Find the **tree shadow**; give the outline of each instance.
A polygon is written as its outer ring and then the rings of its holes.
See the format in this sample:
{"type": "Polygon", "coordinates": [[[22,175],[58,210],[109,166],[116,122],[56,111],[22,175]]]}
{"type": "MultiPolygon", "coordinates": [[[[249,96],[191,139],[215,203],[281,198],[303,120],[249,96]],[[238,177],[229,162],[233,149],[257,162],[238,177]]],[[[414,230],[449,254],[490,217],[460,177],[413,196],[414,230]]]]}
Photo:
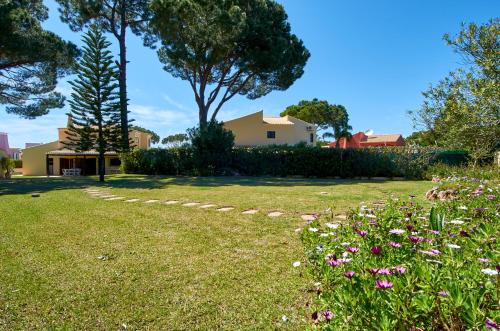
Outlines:
{"type": "Polygon", "coordinates": [[[107,188],[152,189],[172,188],[178,186],[210,187],[241,186],[288,187],[313,186],[327,186],[381,182],[389,180],[384,178],[374,179],[324,179],[293,177],[241,177],[237,176],[217,177],[177,177],[134,175],[113,175],[106,177],[106,181],[103,184],[98,181],[97,176],[83,177],[17,177],[7,180],[0,180],[0,196],[14,194],[26,194],[34,192],[45,192],[58,190],[81,189],[88,187],[107,188]]]}

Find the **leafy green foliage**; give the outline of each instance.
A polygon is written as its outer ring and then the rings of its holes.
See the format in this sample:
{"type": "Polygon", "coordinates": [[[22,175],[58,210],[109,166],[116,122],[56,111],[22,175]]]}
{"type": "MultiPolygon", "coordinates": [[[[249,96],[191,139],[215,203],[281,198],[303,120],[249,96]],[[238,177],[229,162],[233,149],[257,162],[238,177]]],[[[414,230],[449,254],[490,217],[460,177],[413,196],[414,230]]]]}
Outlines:
{"type": "Polygon", "coordinates": [[[100,0],[96,1],[92,0],[56,0],[60,5],[60,9],[61,19],[68,24],[73,31],[79,31],[84,27],[92,23],[98,24],[101,28],[110,33],[117,39],[119,46],[119,75],[118,79],[119,85],[120,109],[121,133],[121,149],[128,150],[130,146],[129,133],[129,123],[131,122],[128,117],[127,78],[126,73],[128,61],[126,51],[126,34],[129,27],[135,35],[144,36],[144,44],[152,48],[156,40],[155,36],[149,32],[149,23],[152,14],[149,7],[149,0],[100,0]]]}
{"type": "Polygon", "coordinates": [[[232,149],[234,145],[234,136],[232,132],[224,128],[223,124],[212,120],[207,126],[201,127],[196,127],[188,130],[188,135],[192,145],[194,164],[200,175],[210,175],[223,174],[231,167],[232,159],[232,149]]]}
{"type": "Polygon", "coordinates": [[[0,104],[6,104],[6,111],[30,119],[47,114],[52,108],[61,108],[64,103],[64,97],[55,90],[58,79],[72,72],[72,68],[75,59],[80,53],[74,44],[65,41],[52,32],[45,31],[40,24],[48,18],[48,11],[41,0],[22,1],[18,0],[0,1],[0,104]]]}
{"type": "MultiPolygon", "coordinates": [[[[223,155],[219,158],[201,153],[194,153],[192,145],[171,151],[163,149],[152,151],[133,152],[122,157],[122,162],[125,166],[125,172],[132,173],[173,175],[182,174],[190,175],[199,173],[206,174],[214,173],[219,174],[227,170],[243,175],[256,176],[269,176],[342,177],[346,178],[359,177],[374,177],[378,176],[391,177],[423,178],[430,165],[443,160],[452,164],[464,164],[467,160],[467,156],[462,153],[452,153],[433,148],[385,148],[353,149],[317,148],[294,146],[274,146],[255,148],[234,148],[230,153],[230,158],[224,155],[228,149],[220,147],[219,153],[223,155]],[[172,160],[166,162],[188,166],[188,168],[182,167],[164,167],[154,160],[159,159],[172,160]],[[175,158],[190,158],[185,160],[175,158]]],[[[211,138],[201,144],[207,146],[204,150],[210,150],[220,138],[211,138]]],[[[225,141],[230,140],[226,136],[225,141]]]]}
{"type": "Polygon", "coordinates": [[[332,105],[324,100],[318,100],[316,98],[310,101],[302,100],[298,104],[287,107],[280,115],[281,116],[289,115],[310,123],[317,125],[317,129],[325,131],[332,128],[333,132],[324,132],[322,136],[325,138],[333,137],[337,141],[343,137],[350,137],[350,131],[353,128],[348,124],[349,119],[347,111],[345,107],[341,105],[332,105]]]}
{"type": "Polygon", "coordinates": [[[500,230],[497,220],[496,209],[500,195],[497,183],[461,179],[453,184],[462,187],[456,199],[436,202],[429,215],[427,210],[413,200],[402,199],[388,201],[386,205],[364,205],[349,212],[347,222],[341,222],[330,217],[313,221],[301,234],[306,248],[306,264],[315,278],[318,296],[316,307],[319,311],[312,314],[315,321],[321,329],[332,330],[453,330],[482,329],[488,324],[499,320],[498,282],[499,276],[497,236],[500,230]]]}
{"type": "Polygon", "coordinates": [[[187,134],[186,134],[178,133],[180,134],[176,134],[170,135],[162,139],[162,144],[166,145],[170,147],[179,147],[189,141],[189,138],[187,134]]]}
{"type": "Polygon", "coordinates": [[[6,156],[4,156],[0,154],[0,179],[4,179],[5,178],[9,179],[11,176],[14,169],[14,161],[10,158],[6,156]]]}
{"type": "Polygon", "coordinates": [[[412,113],[416,126],[421,126],[440,145],[447,147],[467,150],[475,164],[486,158],[491,157],[493,153],[500,145],[500,59],[498,55],[500,51],[500,19],[494,19],[486,24],[479,26],[472,24],[464,27],[457,37],[451,39],[448,35],[444,36],[449,45],[453,46],[456,52],[468,61],[469,67],[459,69],[423,93],[425,100],[421,108],[416,112],[412,113]]]}
{"type": "Polygon", "coordinates": [[[70,121],[68,128],[68,139],[67,146],[77,151],[87,151],[95,148],[99,153],[99,171],[100,181],[104,181],[105,168],[104,161],[104,154],[109,151],[119,151],[121,146],[120,141],[120,110],[118,101],[117,82],[118,71],[114,63],[112,54],[107,48],[111,45],[105,38],[101,30],[93,24],[83,38],[84,44],[82,61],[77,66],[77,78],[69,84],[73,86],[72,100],[70,100],[71,112],[69,113],[70,121]]]}
{"type": "Polygon", "coordinates": [[[301,41],[292,33],[283,6],[271,0],[218,0],[214,1],[196,0],[153,0],[151,5],[154,15],[152,22],[153,29],[161,40],[162,46],[158,53],[160,61],[165,65],[164,69],[175,77],[188,81],[194,93],[199,110],[199,124],[204,127],[209,122],[208,117],[211,107],[215,106],[211,116],[213,122],[222,105],[236,95],[244,95],[251,99],[255,99],[265,95],[274,90],[285,90],[302,76],[304,67],[310,54],[301,41]]]}
{"type": "Polygon", "coordinates": [[[135,130],[142,132],[147,133],[151,135],[151,143],[156,144],[158,144],[160,141],[160,137],[158,134],[151,130],[140,127],[138,126],[134,125],[129,128],[135,130]]]}

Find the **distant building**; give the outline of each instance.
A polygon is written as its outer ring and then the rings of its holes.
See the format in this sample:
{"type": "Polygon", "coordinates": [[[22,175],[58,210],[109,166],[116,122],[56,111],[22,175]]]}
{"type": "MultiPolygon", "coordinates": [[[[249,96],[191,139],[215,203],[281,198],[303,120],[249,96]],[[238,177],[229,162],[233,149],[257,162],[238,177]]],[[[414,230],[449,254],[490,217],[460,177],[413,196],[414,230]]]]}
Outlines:
{"type": "Polygon", "coordinates": [[[20,159],[21,150],[18,148],[11,148],[9,147],[8,134],[3,132],[0,132],[0,155],[4,155],[16,160],[20,159]]]}
{"type": "Polygon", "coordinates": [[[235,137],[235,146],[242,146],[289,145],[295,145],[299,143],[303,143],[313,146],[316,144],[316,126],[312,124],[288,115],[281,117],[265,117],[262,110],[245,116],[224,122],[224,128],[232,131],[235,137]]]}
{"type": "MultiPolygon", "coordinates": [[[[367,134],[363,132],[358,132],[348,139],[344,138],[339,139],[339,148],[357,148],[374,147],[397,146],[404,146],[405,144],[404,140],[401,134],[367,134]]],[[[335,141],[331,143],[330,142],[329,147],[337,147],[337,142],[335,141]]]]}
{"type": "MultiPolygon", "coordinates": [[[[68,148],[65,143],[69,142],[68,137],[68,126],[73,124],[70,120],[67,127],[58,128],[58,140],[44,144],[36,144],[26,148],[22,151],[23,171],[23,175],[63,175],[69,170],[82,175],[95,175],[99,172],[97,168],[98,164],[97,159],[99,154],[95,149],[81,152],[77,152],[68,148]]],[[[129,133],[133,147],[141,149],[149,149],[151,142],[151,134],[132,129],[129,133]]],[[[120,165],[120,161],[118,153],[110,151],[105,153],[105,162],[106,174],[117,172],[120,165]]]]}

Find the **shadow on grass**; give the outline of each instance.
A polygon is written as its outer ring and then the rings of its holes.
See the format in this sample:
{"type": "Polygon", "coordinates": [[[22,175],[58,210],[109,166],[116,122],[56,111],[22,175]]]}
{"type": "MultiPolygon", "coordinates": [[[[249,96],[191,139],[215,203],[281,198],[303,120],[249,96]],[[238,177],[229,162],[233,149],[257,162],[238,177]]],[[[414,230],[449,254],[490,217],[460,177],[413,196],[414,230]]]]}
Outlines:
{"type": "Polygon", "coordinates": [[[15,177],[9,180],[0,180],[0,195],[15,194],[25,194],[35,192],[45,192],[57,190],[82,189],[90,186],[94,187],[109,188],[150,189],[172,188],[176,186],[220,187],[225,186],[266,186],[271,187],[330,186],[342,184],[359,184],[373,182],[382,182],[388,179],[366,179],[362,180],[350,179],[321,179],[301,178],[279,177],[175,177],[155,176],[133,175],[113,175],[106,177],[106,181],[103,184],[98,181],[97,176],[84,177],[15,177]]]}

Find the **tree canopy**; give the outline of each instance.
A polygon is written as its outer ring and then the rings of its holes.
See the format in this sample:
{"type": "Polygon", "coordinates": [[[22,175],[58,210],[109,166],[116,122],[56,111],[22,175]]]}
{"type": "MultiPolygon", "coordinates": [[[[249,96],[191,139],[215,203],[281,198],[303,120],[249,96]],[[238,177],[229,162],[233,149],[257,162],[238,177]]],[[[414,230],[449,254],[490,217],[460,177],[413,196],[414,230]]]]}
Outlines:
{"type": "Polygon", "coordinates": [[[175,77],[188,81],[193,91],[199,110],[199,122],[202,127],[208,122],[210,108],[214,107],[209,120],[214,121],[223,104],[238,94],[254,100],[275,90],[286,90],[303,74],[305,65],[310,55],[300,39],[292,33],[284,7],[272,0],[152,0],[151,7],[154,13],[151,24],[154,31],[160,39],[162,45],[158,52],[159,58],[164,65],[164,69],[175,77]]]}
{"type": "Polygon", "coordinates": [[[161,143],[168,146],[173,147],[178,147],[185,143],[189,141],[189,138],[187,134],[179,133],[177,134],[170,135],[162,139],[161,143]]]}
{"type": "Polygon", "coordinates": [[[65,41],[55,34],[42,28],[41,23],[48,18],[48,9],[43,4],[43,0],[2,0],[0,6],[0,104],[6,104],[6,111],[30,119],[47,114],[52,108],[62,108],[65,98],[55,90],[58,79],[71,72],[75,59],[80,53],[74,44],[65,41]]]}
{"type": "Polygon", "coordinates": [[[61,19],[68,24],[73,31],[79,31],[84,27],[92,23],[98,24],[101,28],[110,33],[117,39],[119,47],[119,80],[121,123],[121,131],[122,149],[127,150],[129,147],[129,130],[128,123],[131,122],[128,118],[127,77],[127,70],[126,35],[128,28],[135,34],[144,37],[144,44],[148,46],[152,46],[155,40],[154,34],[148,33],[149,22],[151,18],[151,12],[149,6],[150,0],[56,0],[60,5],[60,9],[61,19]]]}
{"type": "Polygon", "coordinates": [[[337,140],[343,137],[348,137],[352,128],[349,124],[349,119],[347,111],[345,107],[341,105],[333,105],[324,100],[319,100],[315,98],[311,101],[305,100],[300,101],[297,105],[292,105],[286,108],[280,115],[282,116],[289,115],[313,124],[317,125],[317,129],[323,131],[323,138],[328,138],[333,137],[337,140]],[[331,128],[331,132],[327,131],[331,128]]]}
{"type": "Polygon", "coordinates": [[[464,25],[458,35],[452,39],[448,34],[443,38],[466,60],[468,65],[452,73],[436,85],[432,86],[423,93],[425,100],[419,111],[411,112],[415,123],[415,127],[421,127],[434,137],[437,143],[447,147],[467,150],[475,162],[490,156],[500,145],[500,56],[499,38],[500,32],[500,19],[494,19],[480,26],[474,24],[464,25]]]}
{"type": "Polygon", "coordinates": [[[147,133],[151,135],[151,143],[156,144],[160,142],[160,136],[155,132],[151,130],[143,128],[139,126],[134,125],[130,127],[130,129],[134,129],[141,132],[147,133]]]}
{"type": "Polygon", "coordinates": [[[69,115],[73,122],[68,128],[68,139],[67,146],[77,151],[87,151],[94,148],[99,152],[98,164],[100,181],[104,181],[105,167],[104,156],[107,151],[120,151],[120,115],[118,87],[117,79],[118,75],[118,70],[114,63],[112,55],[108,48],[110,44],[105,38],[102,32],[96,25],[92,25],[83,38],[84,43],[82,60],[77,66],[77,78],[70,82],[73,88],[70,101],[71,111],[69,115]]]}

